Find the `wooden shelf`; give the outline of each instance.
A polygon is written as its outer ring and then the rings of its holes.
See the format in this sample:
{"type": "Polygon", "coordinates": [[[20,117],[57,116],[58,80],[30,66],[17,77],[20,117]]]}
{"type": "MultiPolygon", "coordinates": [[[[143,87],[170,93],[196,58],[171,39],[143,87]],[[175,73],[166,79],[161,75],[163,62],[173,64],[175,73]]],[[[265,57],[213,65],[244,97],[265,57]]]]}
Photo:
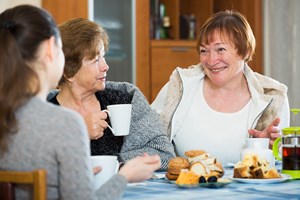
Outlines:
{"type": "Polygon", "coordinates": [[[196,40],[151,40],[151,47],[192,47],[196,48],[196,40]]]}

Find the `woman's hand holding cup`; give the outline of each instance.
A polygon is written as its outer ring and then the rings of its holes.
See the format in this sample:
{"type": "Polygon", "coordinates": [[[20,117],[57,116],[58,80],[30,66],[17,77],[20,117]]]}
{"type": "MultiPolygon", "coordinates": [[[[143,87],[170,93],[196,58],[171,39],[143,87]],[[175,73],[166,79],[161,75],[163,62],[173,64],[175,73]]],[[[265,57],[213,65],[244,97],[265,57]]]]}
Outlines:
{"type": "Polygon", "coordinates": [[[101,138],[104,134],[104,130],[107,128],[108,124],[106,120],[107,119],[107,115],[105,112],[99,111],[100,112],[96,112],[85,115],[83,115],[84,117],[85,122],[87,126],[90,139],[94,139],[95,140],[101,138]]]}

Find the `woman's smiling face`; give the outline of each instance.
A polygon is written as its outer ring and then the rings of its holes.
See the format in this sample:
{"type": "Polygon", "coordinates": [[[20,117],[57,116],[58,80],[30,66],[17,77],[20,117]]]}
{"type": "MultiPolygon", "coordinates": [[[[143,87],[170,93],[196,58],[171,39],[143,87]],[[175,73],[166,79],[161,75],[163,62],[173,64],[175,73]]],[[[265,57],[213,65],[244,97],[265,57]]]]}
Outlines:
{"type": "Polygon", "coordinates": [[[237,50],[234,45],[226,35],[222,34],[218,30],[214,30],[207,44],[200,44],[200,60],[204,68],[205,73],[212,82],[213,83],[218,86],[223,86],[227,84],[232,80],[243,72],[243,68],[245,63],[243,56],[238,55],[237,50]]]}

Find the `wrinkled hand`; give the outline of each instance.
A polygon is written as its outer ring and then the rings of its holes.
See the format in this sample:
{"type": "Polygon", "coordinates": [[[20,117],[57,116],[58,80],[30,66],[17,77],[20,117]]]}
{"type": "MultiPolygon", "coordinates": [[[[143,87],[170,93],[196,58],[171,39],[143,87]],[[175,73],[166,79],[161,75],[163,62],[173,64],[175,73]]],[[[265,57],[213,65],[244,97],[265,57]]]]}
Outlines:
{"type": "Polygon", "coordinates": [[[154,171],[158,170],[161,166],[161,161],[159,156],[158,155],[150,156],[148,154],[144,154],[144,156],[139,156],[132,159],[126,162],[126,164],[120,169],[119,174],[123,175],[127,180],[130,183],[138,182],[151,178],[154,171]]]}
{"type": "Polygon", "coordinates": [[[102,137],[104,133],[104,130],[107,128],[108,124],[105,120],[107,119],[107,115],[105,112],[99,111],[100,112],[91,113],[84,116],[84,119],[87,126],[90,139],[94,139],[94,140],[98,139],[102,137]]]}
{"type": "Polygon", "coordinates": [[[260,131],[253,129],[249,129],[248,132],[251,135],[256,138],[270,138],[270,145],[273,145],[275,139],[279,137],[280,137],[280,130],[278,126],[280,122],[280,118],[276,118],[271,124],[262,131],[260,131]]]}

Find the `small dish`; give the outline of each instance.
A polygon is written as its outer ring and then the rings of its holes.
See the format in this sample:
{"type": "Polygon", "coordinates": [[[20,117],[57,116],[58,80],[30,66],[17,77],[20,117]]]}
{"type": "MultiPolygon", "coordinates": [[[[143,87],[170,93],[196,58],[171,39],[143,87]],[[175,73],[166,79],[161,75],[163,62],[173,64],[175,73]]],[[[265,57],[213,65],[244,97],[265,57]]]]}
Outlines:
{"type": "Polygon", "coordinates": [[[223,178],[219,178],[217,182],[211,182],[195,184],[176,184],[176,183],[175,181],[175,185],[182,188],[195,188],[199,187],[212,188],[216,188],[223,187],[231,183],[232,181],[229,179],[223,178]]]}

